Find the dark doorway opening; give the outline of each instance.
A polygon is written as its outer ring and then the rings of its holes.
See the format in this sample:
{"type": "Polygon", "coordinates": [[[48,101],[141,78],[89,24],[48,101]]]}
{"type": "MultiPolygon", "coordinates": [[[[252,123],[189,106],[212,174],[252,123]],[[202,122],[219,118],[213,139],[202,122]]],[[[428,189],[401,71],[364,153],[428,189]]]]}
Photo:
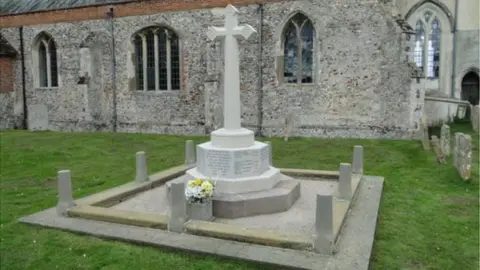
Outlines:
{"type": "MultiPolygon", "coordinates": [[[[473,71],[469,72],[463,77],[461,87],[461,99],[467,101],[472,105],[474,106],[479,104],[480,93],[479,90],[479,84],[480,82],[479,77],[477,73],[473,71]]],[[[470,119],[470,108],[467,108],[466,114],[465,117],[466,119],[470,119]]]]}

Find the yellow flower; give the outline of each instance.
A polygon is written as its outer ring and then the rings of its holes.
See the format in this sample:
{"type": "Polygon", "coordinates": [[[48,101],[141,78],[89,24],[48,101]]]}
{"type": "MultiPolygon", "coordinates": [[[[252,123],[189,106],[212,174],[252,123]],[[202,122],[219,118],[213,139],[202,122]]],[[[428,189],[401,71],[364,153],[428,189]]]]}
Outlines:
{"type": "Polygon", "coordinates": [[[190,187],[196,186],[195,185],[194,180],[189,180],[191,181],[188,181],[187,185],[190,187]]]}
{"type": "Polygon", "coordinates": [[[211,196],[211,195],[213,191],[213,187],[212,183],[208,181],[204,181],[201,186],[205,193],[209,195],[207,196],[211,196]]]}
{"type": "Polygon", "coordinates": [[[196,186],[200,186],[202,184],[202,180],[200,179],[195,179],[194,182],[195,187],[196,186]]]}

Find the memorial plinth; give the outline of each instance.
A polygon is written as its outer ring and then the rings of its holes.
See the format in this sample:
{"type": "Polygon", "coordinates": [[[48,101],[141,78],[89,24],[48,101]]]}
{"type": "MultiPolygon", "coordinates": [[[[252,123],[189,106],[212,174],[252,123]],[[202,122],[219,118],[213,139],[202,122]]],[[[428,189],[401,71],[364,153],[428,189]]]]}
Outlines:
{"type": "Polygon", "coordinates": [[[186,174],[192,178],[199,178],[203,179],[210,178],[216,182],[216,192],[223,194],[232,194],[245,193],[266,190],[273,188],[278,182],[280,177],[280,170],[269,165],[269,148],[267,144],[254,141],[252,146],[240,148],[222,148],[214,146],[212,142],[207,142],[197,146],[197,167],[188,170],[186,174]]]}

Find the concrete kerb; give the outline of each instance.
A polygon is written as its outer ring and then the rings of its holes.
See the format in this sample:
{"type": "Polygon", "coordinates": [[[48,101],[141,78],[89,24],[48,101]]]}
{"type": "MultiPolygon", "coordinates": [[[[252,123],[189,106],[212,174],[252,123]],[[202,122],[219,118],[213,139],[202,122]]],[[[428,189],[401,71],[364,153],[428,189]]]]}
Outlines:
{"type": "Polygon", "coordinates": [[[96,194],[90,197],[86,200],[82,200],[81,204],[85,205],[89,205],[103,207],[110,207],[136,195],[137,194],[159,186],[170,180],[180,176],[184,174],[189,167],[185,165],[181,165],[150,175],[149,177],[149,181],[143,182],[137,182],[133,181],[128,183],[96,194]]]}
{"type": "MultiPolygon", "coordinates": [[[[161,185],[170,180],[182,175],[188,169],[189,165],[180,165],[152,175],[149,177],[150,181],[141,183],[133,182],[94,195],[90,198],[86,200],[79,200],[78,206],[75,206],[69,209],[67,215],[73,217],[141,227],[156,228],[166,230],[169,219],[167,215],[163,215],[146,213],[140,213],[129,211],[121,211],[108,208],[114,205],[134,196],[139,193],[161,185]]],[[[214,237],[222,239],[233,240],[242,242],[294,249],[309,250],[313,245],[312,236],[308,235],[290,235],[280,231],[257,229],[250,228],[247,230],[240,226],[229,225],[212,222],[206,222],[190,221],[185,223],[184,228],[185,232],[197,235],[214,237]]],[[[286,175],[305,176],[319,178],[338,178],[339,172],[330,171],[292,169],[281,169],[286,175]]],[[[341,227],[351,205],[349,200],[346,205],[344,201],[335,202],[336,207],[334,221],[334,238],[336,240],[341,231],[341,227]]],[[[358,181],[353,181],[352,186],[354,193],[358,186],[359,180],[358,174],[357,176],[358,181]]]]}

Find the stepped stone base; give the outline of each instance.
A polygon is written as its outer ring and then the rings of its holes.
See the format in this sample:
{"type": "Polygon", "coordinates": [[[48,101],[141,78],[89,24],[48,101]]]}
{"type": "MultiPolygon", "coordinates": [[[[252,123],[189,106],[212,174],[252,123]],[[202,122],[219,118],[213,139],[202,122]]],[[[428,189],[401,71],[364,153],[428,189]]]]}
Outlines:
{"type": "Polygon", "coordinates": [[[287,211],[296,201],[300,196],[300,182],[286,175],[280,174],[280,181],[272,188],[268,190],[237,194],[218,194],[214,197],[213,206],[213,216],[220,218],[238,218],[266,214],[270,214],[287,211]]]}

